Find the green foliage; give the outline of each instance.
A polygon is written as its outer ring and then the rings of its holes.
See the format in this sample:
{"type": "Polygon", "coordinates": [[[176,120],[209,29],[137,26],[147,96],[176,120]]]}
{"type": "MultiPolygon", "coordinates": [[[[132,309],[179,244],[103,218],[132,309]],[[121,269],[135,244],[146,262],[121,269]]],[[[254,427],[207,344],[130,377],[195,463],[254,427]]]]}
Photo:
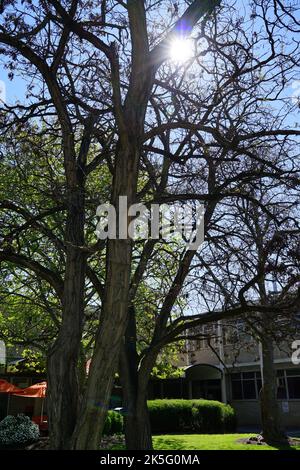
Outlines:
{"type": "MultiPolygon", "coordinates": [[[[155,249],[152,257],[149,270],[139,285],[134,303],[137,326],[137,352],[142,355],[150,346],[153,336],[158,313],[166,295],[170,287],[169,283],[175,274],[172,270],[174,270],[174,264],[175,251],[172,259],[169,254],[165,244],[162,245],[158,244],[155,249]]],[[[167,344],[160,352],[156,360],[156,363],[150,376],[161,379],[172,378],[177,378],[183,376],[183,371],[178,367],[179,357],[181,351],[184,345],[184,341],[179,341],[175,343],[167,344]]],[[[172,318],[175,319],[182,314],[183,309],[186,304],[186,299],[178,298],[172,311],[172,318]]]]}
{"type": "Polygon", "coordinates": [[[170,348],[173,346],[178,349],[179,347],[178,343],[174,343],[170,345],[167,345],[171,347],[164,348],[162,354],[158,358],[155,366],[152,371],[151,376],[155,378],[162,379],[179,378],[184,376],[184,369],[177,366],[168,361],[173,361],[176,365],[176,360],[178,357],[178,350],[170,348]]]}
{"type": "Polygon", "coordinates": [[[224,433],[234,431],[236,424],[235,417],[235,413],[232,407],[217,401],[207,400],[185,400],[181,399],[173,400],[156,400],[148,401],[148,406],[152,431],[153,433],[176,432],[216,433],[224,433]]]}
{"type": "MultiPolygon", "coordinates": [[[[154,400],[148,401],[148,407],[152,431],[154,433],[176,432],[205,433],[224,433],[233,432],[236,426],[235,413],[232,407],[217,401],[203,400],[164,399],[162,400],[154,400]]],[[[108,411],[103,434],[108,435],[118,434],[124,432],[124,422],[122,414],[112,410],[108,411]]]]}
{"type": "MultiPolygon", "coordinates": [[[[0,181],[0,199],[9,203],[1,211],[0,218],[2,223],[3,249],[11,251],[39,263],[59,276],[63,279],[65,262],[64,233],[66,214],[63,204],[66,197],[66,191],[63,158],[60,139],[54,132],[49,134],[37,126],[12,129],[6,139],[0,139],[0,172],[7,176],[0,181]],[[38,223],[31,223],[31,217],[37,217],[38,223]]],[[[21,351],[23,346],[41,350],[45,354],[57,335],[61,320],[61,302],[51,285],[30,269],[5,261],[1,263],[0,286],[0,339],[4,340],[7,346],[21,351]]],[[[147,349],[151,342],[157,315],[177,269],[175,260],[180,257],[182,247],[176,239],[171,243],[161,240],[156,244],[146,273],[139,286],[135,301],[138,342],[137,346],[138,354],[147,349]]],[[[89,258],[89,266],[103,283],[105,275],[105,250],[92,252],[97,240],[95,231],[98,220],[96,213],[97,206],[110,200],[111,182],[112,177],[108,165],[102,161],[87,177],[86,183],[85,228],[85,244],[92,248],[89,258]]],[[[86,291],[90,304],[86,309],[82,341],[83,353],[90,356],[93,348],[93,339],[99,323],[99,313],[93,306],[99,306],[100,302],[92,284],[88,281],[86,291]]],[[[168,345],[161,351],[152,375],[158,378],[178,377],[182,372],[172,365],[178,363],[178,352],[182,343],[168,345]]],[[[144,243],[139,242],[134,244],[133,272],[138,265],[144,243]]],[[[178,318],[187,301],[183,298],[177,301],[172,311],[172,317],[178,318]]],[[[93,143],[88,154],[88,164],[94,161],[101,149],[93,143]]],[[[140,191],[148,183],[147,175],[141,172],[138,183],[140,191]]],[[[30,360],[30,370],[42,371],[35,360],[30,360]]],[[[146,194],[143,203],[153,195],[146,194]]]]}
{"type": "Polygon", "coordinates": [[[115,411],[109,410],[107,414],[107,415],[104,428],[103,435],[108,435],[119,434],[123,432],[124,427],[124,423],[123,416],[119,413],[115,411]]]}
{"type": "MultiPolygon", "coordinates": [[[[29,126],[24,131],[21,127],[11,129],[10,133],[4,139],[0,137],[0,173],[6,176],[0,180],[0,201],[6,201],[0,212],[2,248],[38,263],[63,279],[65,264],[65,251],[63,242],[65,234],[66,212],[64,206],[66,195],[65,176],[60,138],[54,133],[48,134],[43,127],[29,126]],[[32,223],[33,217],[37,217],[38,223],[32,223]]],[[[61,319],[61,301],[51,285],[31,269],[4,260],[1,264],[0,283],[0,339],[5,341],[7,347],[13,347],[13,351],[22,351],[22,347],[31,347],[46,352],[56,338],[61,319]]],[[[110,198],[111,175],[106,163],[101,163],[87,176],[86,187],[86,244],[92,246],[98,241],[95,232],[97,222],[96,207],[110,198]]],[[[97,328],[99,315],[93,307],[86,311],[86,321],[84,326],[83,347],[90,349],[91,340],[97,328]]],[[[89,264],[101,279],[101,274],[104,270],[104,252],[102,259],[97,252],[89,257],[89,264]]],[[[98,145],[92,145],[88,157],[88,163],[92,162],[100,150],[98,145]]],[[[87,295],[94,303],[98,303],[97,295],[92,295],[93,288],[90,283],[87,287],[87,295]]],[[[30,370],[44,371],[33,357],[30,361],[30,370]]]]}
{"type": "Polygon", "coordinates": [[[113,411],[110,412],[111,416],[111,433],[113,434],[117,434],[122,433],[124,426],[124,421],[123,417],[120,413],[113,411]]]}
{"type": "Polygon", "coordinates": [[[111,421],[110,412],[108,412],[106,418],[103,431],[103,435],[110,435],[111,433],[111,421]]]}
{"type": "Polygon", "coordinates": [[[33,423],[28,416],[20,414],[16,416],[8,416],[0,422],[0,446],[15,446],[24,444],[29,443],[35,441],[39,438],[39,430],[38,425],[33,423]]]}
{"type": "Polygon", "coordinates": [[[1,303],[0,312],[0,339],[5,341],[7,348],[13,347],[14,351],[18,346],[21,351],[23,346],[31,345],[42,350],[45,349],[45,345],[52,341],[56,334],[56,329],[51,317],[47,311],[47,307],[40,304],[38,297],[47,296],[47,306],[51,305],[52,312],[59,309],[58,302],[48,289],[45,282],[36,282],[33,278],[29,283],[28,274],[10,266],[7,269],[4,265],[0,278],[1,283],[0,290],[0,299],[1,303]],[[10,274],[5,279],[5,275],[10,270],[10,274]]]}
{"type": "Polygon", "coordinates": [[[25,360],[25,361],[13,366],[9,366],[8,369],[11,372],[25,372],[42,373],[46,373],[46,358],[42,353],[38,351],[34,351],[30,349],[24,349],[22,352],[22,356],[25,360]]]}

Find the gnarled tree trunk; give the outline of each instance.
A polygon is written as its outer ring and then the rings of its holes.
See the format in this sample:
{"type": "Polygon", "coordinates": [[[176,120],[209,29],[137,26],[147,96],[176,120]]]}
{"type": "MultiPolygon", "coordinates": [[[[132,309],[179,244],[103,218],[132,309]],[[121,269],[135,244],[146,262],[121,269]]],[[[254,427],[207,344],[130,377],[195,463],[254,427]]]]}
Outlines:
{"type": "MultiPolygon", "coordinates": [[[[121,346],[126,327],[131,268],[132,240],[126,238],[107,241],[107,259],[105,289],[99,330],[96,337],[95,344],[96,344],[90,368],[86,391],[83,399],[80,416],[74,433],[72,447],[76,449],[97,449],[99,445],[101,434],[104,424],[115,374],[117,370],[121,346]]],[[[120,215],[119,204],[119,195],[126,196],[129,207],[135,199],[137,179],[137,164],[139,157],[138,148],[134,145],[135,139],[133,139],[133,147],[129,143],[126,149],[119,145],[115,168],[113,197],[111,202],[116,209],[117,221],[120,215]]]]}
{"type": "Polygon", "coordinates": [[[48,354],[47,365],[47,377],[48,383],[47,398],[49,422],[50,443],[51,449],[67,449],[70,445],[70,439],[75,427],[78,409],[78,360],[80,349],[84,308],[84,293],[86,256],[80,249],[84,244],[84,194],[83,187],[69,192],[68,196],[66,231],[65,239],[66,249],[66,263],[62,311],[62,324],[57,339],[48,354]]]}

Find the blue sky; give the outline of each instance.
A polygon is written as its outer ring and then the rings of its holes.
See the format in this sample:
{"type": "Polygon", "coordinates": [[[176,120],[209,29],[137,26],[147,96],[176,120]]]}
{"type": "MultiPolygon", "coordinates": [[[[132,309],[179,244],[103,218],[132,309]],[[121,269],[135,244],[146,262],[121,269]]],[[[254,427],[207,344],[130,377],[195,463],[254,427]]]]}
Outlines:
{"type": "Polygon", "coordinates": [[[24,80],[18,76],[14,77],[12,81],[8,79],[7,72],[1,64],[0,67],[0,95],[2,99],[4,93],[5,95],[5,100],[8,104],[12,104],[14,102],[18,99],[20,100],[24,100],[26,91],[26,86],[24,80]]]}
{"type": "MultiPolygon", "coordinates": [[[[1,63],[1,56],[0,58],[0,100],[4,97],[7,104],[12,105],[17,100],[24,102],[26,93],[26,84],[24,80],[15,72],[13,80],[8,80],[8,73],[9,71],[5,69],[1,63]]],[[[292,86],[286,88],[284,95],[288,97],[300,95],[300,76],[298,81],[294,82],[292,86]]],[[[249,0],[237,0],[236,3],[239,7],[240,14],[246,16],[249,11],[249,0]]],[[[288,121],[288,126],[294,127],[296,122],[297,122],[300,127],[299,110],[289,116],[288,121]]],[[[286,37],[291,37],[288,33],[286,37]]]]}

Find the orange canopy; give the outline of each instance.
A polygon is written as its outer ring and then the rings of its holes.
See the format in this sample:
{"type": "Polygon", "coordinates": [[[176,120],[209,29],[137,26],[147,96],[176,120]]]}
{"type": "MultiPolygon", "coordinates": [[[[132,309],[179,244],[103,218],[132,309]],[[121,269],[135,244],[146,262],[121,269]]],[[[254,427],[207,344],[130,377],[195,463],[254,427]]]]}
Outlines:
{"type": "Polygon", "coordinates": [[[22,396],[26,397],[45,398],[46,394],[47,385],[46,381],[42,381],[44,382],[37,383],[31,386],[21,390],[19,388],[18,392],[14,393],[14,395],[22,396]]]}
{"type": "Polygon", "coordinates": [[[20,391],[21,391],[21,389],[12,384],[7,381],[3,379],[1,379],[0,382],[0,393],[16,393],[20,391]]]}

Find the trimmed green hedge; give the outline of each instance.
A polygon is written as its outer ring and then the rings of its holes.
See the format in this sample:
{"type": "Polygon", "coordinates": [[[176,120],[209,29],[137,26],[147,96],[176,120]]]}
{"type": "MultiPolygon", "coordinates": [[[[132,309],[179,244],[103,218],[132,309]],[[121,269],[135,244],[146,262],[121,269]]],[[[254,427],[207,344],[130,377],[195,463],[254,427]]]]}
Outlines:
{"type": "Polygon", "coordinates": [[[107,414],[103,432],[103,435],[110,435],[122,433],[124,430],[123,416],[118,412],[110,410],[109,410],[107,414]]]}
{"type": "Polygon", "coordinates": [[[207,400],[161,399],[163,400],[156,400],[148,401],[148,407],[150,416],[151,428],[153,433],[171,433],[178,432],[211,433],[223,433],[235,431],[236,423],[235,411],[231,406],[217,401],[207,400]]]}
{"type": "MultiPolygon", "coordinates": [[[[207,434],[212,433],[227,433],[234,432],[236,427],[236,418],[234,409],[229,405],[216,401],[202,399],[197,400],[171,399],[149,400],[148,405],[152,434],[167,433],[180,433],[178,432],[207,434]]],[[[112,410],[108,411],[103,434],[107,436],[124,432],[124,422],[122,414],[112,410]]]]}

